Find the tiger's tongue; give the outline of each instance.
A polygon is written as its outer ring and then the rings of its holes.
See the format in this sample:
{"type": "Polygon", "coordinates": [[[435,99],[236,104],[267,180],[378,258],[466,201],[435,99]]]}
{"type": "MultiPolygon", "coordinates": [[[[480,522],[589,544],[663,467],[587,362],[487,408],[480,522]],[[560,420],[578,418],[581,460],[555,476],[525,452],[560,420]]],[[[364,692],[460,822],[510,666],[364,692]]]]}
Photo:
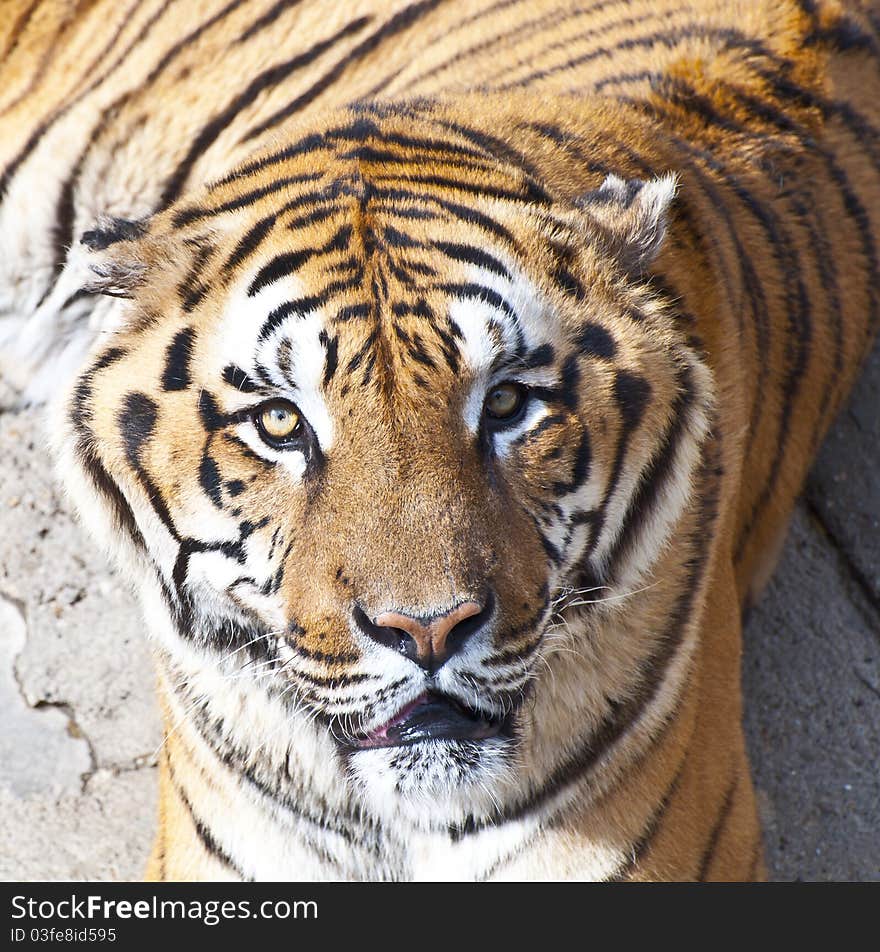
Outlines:
{"type": "Polygon", "coordinates": [[[364,746],[382,746],[388,743],[394,743],[393,739],[389,737],[389,732],[396,730],[401,723],[415,710],[427,700],[428,696],[426,692],[404,707],[390,720],[365,737],[364,746]]]}

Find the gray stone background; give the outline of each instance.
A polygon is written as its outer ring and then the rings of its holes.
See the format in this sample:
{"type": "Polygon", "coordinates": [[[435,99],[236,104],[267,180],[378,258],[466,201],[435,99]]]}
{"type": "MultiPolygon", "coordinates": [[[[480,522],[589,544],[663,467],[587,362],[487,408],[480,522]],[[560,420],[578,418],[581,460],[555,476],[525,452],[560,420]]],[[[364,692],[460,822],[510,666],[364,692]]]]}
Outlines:
{"type": "MultiPolygon", "coordinates": [[[[155,821],[156,753],[160,737],[151,673],[135,604],[73,519],[52,477],[39,413],[7,410],[0,418],[0,879],[138,879],[143,871],[155,821]]],[[[827,440],[798,507],[780,567],[746,630],[744,672],[746,724],[763,820],[770,877],[780,880],[880,880],[880,407],[880,347],[878,343],[852,399],[827,440]]]]}

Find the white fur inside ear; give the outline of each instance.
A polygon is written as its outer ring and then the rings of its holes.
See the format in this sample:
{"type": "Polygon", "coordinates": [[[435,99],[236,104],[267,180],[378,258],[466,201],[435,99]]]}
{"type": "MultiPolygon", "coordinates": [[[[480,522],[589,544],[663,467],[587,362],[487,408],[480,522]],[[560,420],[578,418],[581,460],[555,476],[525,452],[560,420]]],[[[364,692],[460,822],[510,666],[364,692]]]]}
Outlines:
{"type": "Polygon", "coordinates": [[[669,173],[650,180],[625,180],[615,175],[609,175],[598,189],[582,197],[577,205],[585,211],[596,235],[627,273],[634,277],[640,277],[659,251],[665,236],[669,207],[676,194],[678,182],[675,174],[669,173]]]}

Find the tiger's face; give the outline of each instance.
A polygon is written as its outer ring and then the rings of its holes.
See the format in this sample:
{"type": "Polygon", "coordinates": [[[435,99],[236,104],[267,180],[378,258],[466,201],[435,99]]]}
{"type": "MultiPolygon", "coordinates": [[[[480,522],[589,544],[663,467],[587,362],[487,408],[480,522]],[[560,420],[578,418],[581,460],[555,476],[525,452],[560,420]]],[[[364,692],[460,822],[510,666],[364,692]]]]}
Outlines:
{"type": "Polygon", "coordinates": [[[82,374],[68,403],[67,458],[80,472],[82,507],[99,533],[119,539],[154,614],[153,635],[168,658],[209,665],[269,696],[332,740],[340,767],[376,810],[405,810],[427,826],[489,805],[516,778],[521,752],[542,733],[534,700],[547,676],[547,631],[562,596],[575,590],[584,602],[602,601],[591,593],[634,587],[644,578],[687,498],[689,474],[705,429],[703,372],[639,277],[660,243],[673,182],[626,183],[612,178],[578,205],[562,206],[502,162],[481,165],[473,189],[439,184],[443,165],[393,157],[394,143],[352,142],[327,134],[304,156],[295,152],[269,170],[258,162],[140,226],[117,222],[84,236],[84,253],[103,290],[133,298],[82,374]],[[683,413],[685,435],[663,475],[662,500],[635,526],[632,507],[656,457],[656,434],[669,431],[683,413]]]}

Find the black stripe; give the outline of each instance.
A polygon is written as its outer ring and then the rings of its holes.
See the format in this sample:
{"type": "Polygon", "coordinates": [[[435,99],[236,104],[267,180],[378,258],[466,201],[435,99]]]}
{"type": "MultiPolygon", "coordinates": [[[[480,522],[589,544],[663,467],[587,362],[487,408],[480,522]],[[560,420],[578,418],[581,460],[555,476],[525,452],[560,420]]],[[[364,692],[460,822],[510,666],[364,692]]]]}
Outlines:
{"type": "Polygon", "coordinates": [[[423,118],[462,137],[495,158],[507,164],[523,174],[523,199],[536,204],[551,204],[552,198],[540,184],[540,170],[529,161],[524,153],[515,149],[503,139],[490,135],[483,129],[478,129],[445,119],[429,112],[423,118]]]}
{"type": "Polygon", "coordinates": [[[522,78],[493,87],[493,91],[502,92],[526,86],[537,80],[543,80],[555,74],[568,71],[598,59],[606,59],[614,63],[616,53],[642,48],[647,49],[660,46],[673,50],[689,39],[722,41],[724,45],[714,55],[740,50],[757,58],[763,58],[776,63],[786,62],[775,55],[758,39],[747,36],[737,29],[726,27],[714,27],[700,22],[679,26],[667,27],[639,37],[628,36],[608,46],[599,47],[551,67],[536,70],[522,78]]]}
{"type": "Polygon", "coordinates": [[[578,333],[576,342],[579,352],[584,356],[609,360],[613,360],[617,353],[617,347],[614,337],[605,327],[593,322],[587,322],[578,333]]]}
{"type": "Polygon", "coordinates": [[[270,313],[262,325],[259,336],[260,341],[266,340],[285,320],[294,315],[302,317],[321,306],[324,302],[323,296],[310,296],[281,304],[270,313]]]}
{"type": "Polygon", "coordinates": [[[592,457],[590,436],[588,430],[584,427],[573,459],[571,476],[567,480],[554,482],[552,486],[553,493],[557,495],[566,495],[577,490],[589,479],[592,457]]]}
{"type": "Polygon", "coordinates": [[[229,480],[223,485],[230,497],[235,497],[239,495],[244,491],[246,487],[244,482],[240,480],[229,480]]]}
{"type": "Polygon", "coordinates": [[[244,393],[253,393],[260,389],[259,385],[243,370],[237,366],[231,364],[224,367],[222,374],[223,380],[231,386],[244,393]]]}
{"type": "MultiPolygon", "coordinates": [[[[561,24],[568,20],[594,12],[591,7],[585,10],[579,9],[567,11],[558,9],[519,23],[509,29],[495,33],[473,45],[457,49],[452,55],[412,78],[407,80],[407,90],[413,90],[417,85],[465,60],[487,51],[513,38],[516,42],[513,46],[529,40],[539,32],[541,27],[551,27],[559,30],[561,24]]],[[[371,96],[384,87],[380,86],[371,90],[371,96]]],[[[570,39],[570,34],[566,33],[566,41],[570,39]]]]}
{"type": "Polygon", "coordinates": [[[311,227],[339,214],[339,209],[334,205],[328,207],[316,208],[305,214],[294,217],[288,220],[287,224],[288,230],[295,231],[311,227]]]}
{"type": "Polygon", "coordinates": [[[400,140],[401,136],[386,135],[383,130],[376,130],[375,137],[381,137],[382,145],[356,145],[346,152],[338,153],[338,159],[355,160],[364,165],[372,164],[386,170],[394,166],[403,166],[405,175],[418,160],[429,161],[437,169],[459,172],[475,175],[482,173],[490,174],[497,171],[497,163],[481,156],[475,159],[460,147],[454,152],[450,149],[449,154],[442,157],[426,156],[423,149],[416,152],[398,152],[387,147],[395,137],[400,140]]]}
{"type": "Polygon", "coordinates": [[[356,684],[361,684],[369,682],[375,682],[380,680],[379,676],[363,673],[347,674],[343,673],[326,677],[312,674],[299,669],[290,667],[286,670],[292,679],[299,682],[305,682],[315,687],[336,688],[341,688],[356,684]]]}
{"type": "Polygon", "coordinates": [[[0,55],[0,62],[7,62],[16,48],[22,34],[26,29],[32,17],[34,12],[42,0],[31,0],[30,5],[23,10],[13,26],[7,39],[7,45],[0,55]]]}
{"type": "Polygon", "coordinates": [[[615,399],[622,417],[626,436],[630,435],[632,431],[640,425],[645,410],[649,402],[652,390],[650,383],[646,378],[632,372],[620,369],[616,374],[613,387],[615,399]]]}
{"type": "Polygon", "coordinates": [[[251,227],[239,241],[222,268],[223,273],[229,273],[256,251],[259,246],[272,230],[276,220],[276,214],[272,213],[259,221],[251,227]]]}
{"type": "Polygon", "coordinates": [[[107,506],[115,526],[140,553],[147,554],[147,546],[130,506],[128,502],[100,459],[89,438],[81,438],[76,444],[76,454],[81,466],[91,481],[94,490],[107,506]]]}
{"type": "Polygon", "coordinates": [[[92,441],[93,433],[86,427],[85,422],[90,413],[89,403],[93,394],[94,376],[107,367],[126,356],[127,352],[124,348],[112,347],[106,351],[85,371],[77,379],[70,402],[69,418],[80,436],[92,441]]]}
{"type": "Polygon", "coordinates": [[[551,414],[542,418],[532,429],[528,430],[523,433],[513,441],[513,445],[518,447],[526,444],[535,439],[548,429],[555,426],[564,425],[567,421],[567,417],[561,414],[551,414]]]}
{"type": "Polygon", "coordinates": [[[269,130],[308,105],[342,76],[350,66],[368,55],[384,41],[408,29],[416,23],[421,16],[437,7],[443,0],[421,0],[408,6],[391,17],[385,24],[356,46],[328,72],[326,73],[307,90],[286,106],[272,114],[265,120],[250,128],[240,141],[244,143],[269,130]]]}
{"type": "MultiPolygon", "coordinates": [[[[77,3],[72,3],[67,6],[65,14],[61,20],[52,31],[51,36],[46,47],[41,50],[38,58],[32,56],[29,63],[30,67],[26,72],[28,80],[4,109],[3,113],[8,112],[38,89],[42,81],[46,76],[50,66],[56,59],[58,53],[62,52],[63,44],[71,27],[75,25],[76,14],[79,12],[77,3]]],[[[5,57],[0,57],[0,64],[5,63],[5,57]]],[[[42,33],[45,37],[49,33],[44,29],[42,33]]]]}
{"type": "Polygon", "coordinates": [[[705,882],[722,832],[735,803],[735,797],[740,778],[737,772],[728,787],[718,812],[716,819],[701,857],[697,878],[697,882],[705,882]]]}
{"type": "Polygon", "coordinates": [[[367,339],[358,351],[348,362],[346,366],[346,373],[351,374],[359,367],[377,341],[379,334],[378,330],[374,330],[367,339]]]}
{"type": "Polygon", "coordinates": [[[242,194],[217,206],[207,208],[195,206],[177,211],[172,218],[173,227],[179,229],[194,222],[249,206],[268,196],[284,190],[290,186],[316,180],[321,177],[321,173],[312,172],[281,178],[242,194]]]}
{"type": "MultiPolygon", "coordinates": [[[[187,598],[185,587],[191,555],[212,552],[219,552],[229,559],[233,559],[243,565],[247,561],[246,542],[254,532],[265,527],[270,522],[267,516],[256,523],[245,520],[238,525],[238,539],[215,542],[208,542],[190,537],[181,539],[178,553],[173,572],[173,579],[180,604],[186,604],[187,598]]],[[[180,638],[185,641],[198,637],[217,647],[226,646],[227,632],[221,628],[198,632],[188,628],[179,630],[180,638]]],[[[208,477],[211,481],[216,474],[208,472],[208,477]]],[[[219,478],[215,489],[219,495],[219,478]]]]}
{"type": "MultiPolygon", "coordinates": [[[[755,116],[774,125],[783,132],[794,135],[825,164],[829,176],[840,191],[846,212],[852,219],[859,235],[872,279],[868,291],[872,315],[871,324],[876,321],[878,298],[877,282],[878,264],[868,214],[850,187],[846,174],[835,161],[831,153],[814,140],[812,130],[796,122],[789,113],[783,112],[771,103],[757,98],[736,86],[719,80],[723,87],[755,116]]],[[[840,374],[842,363],[842,332],[839,294],[834,267],[834,257],[821,224],[816,228],[810,221],[809,214],[816,211],[812,203],[801,202],[796,191],[788,197],[795,214],[809,232],[808,247],[814,248],[821,285],[829,298],[828,310],[834,337],[835,354],[821,403],[816,441],[827,417],[832,389],[840,374]]],[[[666,77],[664,85],[682,93],[674,98],[681,107],[696,110],[713,124],[721,124],[735,132],[748,132],[747,127],[734,119],[719,115],[713,103],[700,95],[683,80],[666,77]]],[[[753,415],[747,452],[753,440],[755,419],[753,415]]],[[[751,528],[747,522],[741,540],[751,528]]]]}
{"type": "Polygon", "coordinates": [[[206,264],[213,256],[215,249],[213,245],[201,242],[197,247],[192,263],[185,278],[181,281],[177,288],[181,301],[182,310],[187,313],[192,312],[208,294],[210,289],[208,284],[201,282],[200,278],[206,264]]]}
{"type": "Polygon", "coordinates": [[[220,410],[216,400],[212,393],[205,389],[199,390],[198,409],[201,422],[208,432],[213,432],[222,428],[237,420],[236,414],[226,415],[220,410]]]}
{"type": "Polygon", "coordinates": [[[608,509],[619,483],[627,453],[630,447],[630,437],[639,424],[651,392],[650,385],[647,380],[639,375],[620,369],[615,376],[614,391],[621,417],[621,426],[614,460],[602,501],[595,513],[593,533],[587,553],[587,560],[591,557],[598,543],[606,522],[608,509]]]}
{"type": "MultiPolygon", "coordinates": [[[[846,212],[853,221],[860,239],[870,278],[867,289],[870,311],[869,326],[875,326],[878,321],[878,276],[880,269],[869,216],[850,186],[846,175],[828,151],[814,146],[814,151],[825,163],[829,175],[840,192],[846,212]]],[[[866,139],[876,134],[864,121],[847,106],[822,100],[784,80],[777,78],[779,87],[787,94],[822,110],[826,118],[833,116],[840,118],[858,140],[859,148],[863,147],[866,139]]],[[[736,558],[741,558],[750,533],[762,510],[769,502],[772,491],[772,480],[768,480],[749,517],[742,524],[736,547],[736,558]]],[[[828,278],[820,269],[820,278],[826,291],[835,299],[837,293],[832,273],[828,278]]],[[[779,447],[771,472],[774,481],[781,465],[784,446],[781,438],[778,442],[779,447]]],[[[793,122],[767,105],[764,110],[776,121],[793,127],[793,122]]],[[[832,313],[833,331],[837,338],[835,346],[840,346],[840,330],[837,313],[832,313]]],[[[787,381],[785,394],[787,399],[794,400],[791,382],[787,381]]],[[[822,414],[827,408],[827,394],[822,404],[822,414]]],[[[796,363],[790,376],[797,372],[796,363]]],[[[750,99],[748,105],[754,108],[754,102],[750,99]]],[[[737,91],[741,98],[746,94],[737,91]]],[[[875,158],[873,163],[880,169],[875,158]]]]}
{"type": "Polygon", "coordinates": [[[334,128],[325,133],[327,139],[349,141],[360,144],[366,138],[379,139],[384,145],[394,145],[404,150],[413,152],[434,164],[451,164],[467,159],[472,167],[493,171],[497,169],[493,154],[485,149],[462,141],[429,137],[414,130],[408,134],[393,129],[384,129],[371,120],[364,120],[364,114],[380,116],[394,115],[404,119],[424,120],[425,116],[411,103],[380,104],[362,101],[352,105],[350,109],[358,117],[349,125],[334,128]],[[439,153],[426,157],[425,153],[439,153]],[[369,127],[364,126],[364,122],[369,122],[369,127]]]}
{"type": "MultiPolygon", "coordinates": [[[[485,196],[509,201],[526,202],[534,201],[534,197],[527,191],[526,182],[520,188],[507,188],[490,185],[485,182],[471,182],[464,179],[436,174],[424,175],[415,175],[410,173],[406,177],[407,187],[423,187],[419,190],[425,194],[426,199],[431,197],[430,190],[436,188],[444,194],[448,191],[463,192],[481,197],[485,196]]],[[[371,182],[381,189],[383,183],[396,183],[400,177],[392,169],[387,175],[375,172],[371,175],[371,182]]]]}
{"type": "Polygon", "coordinates": [[[670,806],[678,791],[682,778],[687,757],[685,755],[670,784],[650,815],[637,840],[630,847],[624,862],[607,880],[611,882],[622,882],[629,878],[649,852],[652,845],[663,824],[670,806]]]}
{"type": "Polygon", "coordinates": [[[270,285],[281,278],[294,273],[316,253],[316,249],[305,249],[300,251],[281,254],[272,259],[257,272],[248,289],[248,296],[255,296],[265,287],[270,285]]]}
{"type": "Polygon", "coordinates": [[[141,220],[131,220],[119,218],[111,218],[106,227],[84,231],[80,238],[80,243],[92,251],[102,251],[116,243],[124,241],[135,241],[144,236],[147,230],[145,222],[141,220]]]}
{"type": "MultiPolygon", "coordinates": [[[[142,90],[153,84],[169,64],[181,53],[191,46],[208,30],[225,19],[244,3],[250,0],[231,0],[215,14],[195,28],[188,34],[169,48],[139,87],[142,90]]],[[[122,101],[117,101],[111,109],[120,106],[122,101]]],[[[174,35],[174,31],[169,29],[169,35],[174,35]]]]}
{"type": "MultiPolygon", "coordinates": [[[[592,23],[587,29],[576,32],[567,30],[550,32],[551,37],[558,37],[542,47],[530,52],[528,56],[509,66],[500,70],[486,80],[487,86],[500,76],[509,76],[519,68],[534,63],[545,61],[549,54],[559,51],[566,52],[585,40],[596,40],[611,33],[662,18],[671,18],[680,12],[690,12],[692,8],[679,6],[661,10],[651,10],[639,15],[632,15],[598,24],[592,23]]],[[[620,0],[611,0],[593,4],[577,11],[579,15],[589,14],[594,19],[604,8],[617,6],[620,0]]],[[[507,82],[503,88],[511,88],[522,83],[527,85],[527,81],[507,82]]],[[[626,3],[623,9],[628,10],[626,3]]]]}
{"type": "Polygon", "coordinates": [[[503,263],[483,249],[464,244],[447,242],[435,242],[435,247],[452,259],[477,266],[485,269],[511,281],[514,279],[503,263]]]}
{"type": "Polygon", "coordinates": [[[234,42],[238,45],[244,43],[276,21],[281,15],[299,5],[302,0],[278,0],[264,15],[259,18],[240,35],[237,38],[234,42]]]}
{"type": "Polygon", "coordinates": [[[338,336],[334,335],[331,339],[323,329],[318,337],[324,345],[326,352],[324,373],[322,382],[324,387],[328,385],[332,379],[338,367],[338,336]]]}
{"type": "Polygon", "coordinates": [[[107,121],[106,117],[91,133],[71,172],[62,185],[56,205],[55,218],[51,232],[53,253],[52,276],[37,304],[39,308],[50,295],[63,269],[68,250],[73,243],[74,232],[75,208],[74,194],[83,166],[96,139],[105,130],[107,121]]]}
{"type": "Polygon", "coordinates": [[[170,756],[166,755],[165,760],[169,780],[174,790],[189,816],[191,822],[199,840],[208,854],[226,868],[232,872],[241,880],[247,882],[253,882],[252,878],[245,875],[228,854],[218,843],[206,825],[197,815],[192,804],[178,780],[172,765],[170,756]]]}
{"type": "Polygon", "coordinates": [[[199,482],[201,487],[216,508],[222,509],[223,505],[221,488],[222,482],[216,461],[205,450],[199,468],[199,482]]]}
{"type": "MultiPolygon", "coordinates": [[[[709,153],[684,142],[691,152],[700,154],[711,169],[724,175],[727,184],[765,232],[769,253],[776,259],[783,282],[786,305],[787,329],[786,342],[794,351],[793,357],[789,359],[782,388],[782,405],[775,454],[758,500],[754,503],[745,524],[749,525],[759,516],[771,499],[787,449],[793,407],[804,379],[809,360],[813,321],[812,300],[804,283],[797,246],[779,217],[755,198],[736,176],[726,173],[719,162],[709,153]]],[[[759,351],[758,356],[763,366],[767,363],[769,353],[759,351]]]]}
{"type": "Polygon", "coordinates": [[[158,416],[158,405],[144,393],[132,392],[126,396],[117,417],[117,422],[127,461],[135,473],[148,498],[155,513],[170,534],[178,542],[180,538],[166,503],[160,491],[153,482],[144,465],[143,458],[145,447],[153,434],[158,416]]]}
{"type": "Polygon", "coordinates": [[[670,412],[670,423],[667,430],[657,442],[657,448],[652,459],[641,476],[638,488],[627,506],[621,529],[605,559],[607,568],[606,580],[610,585],[625,554],[631,552],[637,541],[639,531],[650,514],[656,510],[658,498],[672,477],[674,465],[683,439],[688,434],[691,421],[690,411],[697,397],[690,368],[685,365],[678,378],[678,394],[670,412]]]}
{"type": "Polygon", "coordinates": [[[137,468],[142,467],[142,456],[145,444],[153,434],[158,415],[158,405],[145,394],[135,392],[127,394],[123,402],[123,407],[119,415],[119,426],[125,449],[125,454],[130,466],[137,468]]]}
{"type": "Polygon", "coordinates": [[[303,646],[296,641],[288,639],[287,644],[288,648],[296,654],[308,660],[330,665],[337,665],[358,663],[361,659],[359,655],[354,653],[326,653],[318,650],[308,649],[303,646]]]}
{"type": "Polygon", "coordinates": [[[102,497],[116,526],[140,552],[146,553],[147,547],[130,506],[119,487],[112,478],[98,455],[93,434],[85,423],[89,413],[88,401],[91,399],[94,375],[123,357],[126,353],[122,348],[111,348],[102,355],[79,379],[75,388],[69,415],[72,426],[77,433],[76,454],[85,473],[89,477],[98,496],[102,497]]]}
{"type": "MultiPolygon", "coordinates": [[[[799,281],[800,302],[794,309],[788,304],[788,344],[795,352],[789,364],[782,392],[783,406],[779,421],[781,433],[775,442],[777,447],[767,478],[761,481],[762,489],[748,516],[741,525],[735,548],[735,559],[741,559],[753,526],[771,500],[782,466],[789,433],[789,419],[809,357],[807,334],[809,330],[809,311],[804,311],[802,302],[809,299],[799,281]]],[[[833,116],[841,119],[859,139],[858,146],[862,149],[876,139],[876,133],[846,104],[830,103],[795,85],[786,77],[763,71],[763,75],[777,92],[793,101],[820,108],[827,119],[833,116]]],[[[841,193],[846,212],[855,221],[870,273],[876,273],[877,262],[870,219],[849,186],[845,174],[824,149],[813,150],[825,162],[829,174],[841,193]]],[[[760,108],[762,117],[791,129],[795,128],[791,120],[770,106],[750,98],[747,105],[754,111],[760,108]]],[[[876,324],[878,317],[876,283],[869,280],[867,290],[872,314],[869,324],[876,324]]],[[[829,388],[834,381],[829,380],[822,401],[821,417],[814,435],[814,440],[821,430],[828,406],[829,388]]],[[[826,291],[834,294],[833,275],[820,271],[820,278],[826,291]]],[[[768,242],[777,253],[777,238],[763,222],[768,233],[768,242]]],[[[756,415],[753,411],[750,444],[754,438],[756,415]]],[[[755,404],[756,410],[765,403],[760,399],[755,404]]],[[[746,95],[738,91],[740,99],[746,95]]]]}
{"type": "Polygon", "coordinates": [[[166,361],[162,379],[162,388],[166,391],[179,391],[187,389],[191,383],[190,364],[193,354],[193,346],[195,338],[195,329],[187,326],[176,334],[166,350],[166,361]]]}
{"type": "Polygon", "coordinates": [[[249,107],[263,91],[281,83],[298,70],[305,68],[331,48],[345,38],[363,29],[370,21],[370,17],[361,17],[351,22],[327,39],[316,43],[308,50],[281,64],[268,68],[254,78],[243,92],[234,99],[204,127],[193,140],[187,153],[166,183],[159,203],[160,207],[167,207],[179,196],[193,167],[203,156],[220,135],[231,126],[240,113],[249,107]]]}
{"type": "Polygon", "coordinates": [[[514,329],[518,330],[520,322],[519,315],[507,299],[493,289],[481,285],[474,282],[445,282],[435,285],[436,289],[448,294],[482,301],[503,312],[512,319],[515,325],[514,329]]]}
{"type": "Polygon", "coordinates": [[[391,206],[411,203],[436,205],[451,215],[468,224],[474,225],[488,232],[506,243],[516,252],[519,248],[517,240],[509,230],[492,217],[476,209],[448,199],[437,193],[430,194],[397,186],[393,188],[375,188],[374,193],[375,199],[389,202],[391,206]]]}
{"type": "Polygon", "coordinates": [[[210,183],[209,190],[213,191],[233,182],[262,172],[270,166],[283,163],[292,158],[306,154],[327,150],[328,146],[325,140],[326,133],[311,133],[303,138],[286,146],[280,150],[242,164],[226,175],[210,183]]]}
{"type": "MultiPolygon", "coordinates": [[[[759,371],[752,398],[752,414],[764,403],[764,392],[768,370],[767,361],[759,358],[769,352],[769,305],[752,257],[751,248],[744,245],[733,221],[727,198],[712,179],[685,153],[680,153],[678,158],[685,185],[673,208],[673,225],[686,227],[693,253],[706,257],[706,248],[714,251],[713,260],[705,265],[719,275],[728,300],[736,300],[740,291],[744,293],[749,303],[756,339],[755,349],[758,356],[759,371]],[[735,283],[725,264],[726,257],[719,240],[720,235],[725,236],[733,248],[733,261],[739,272],[739,278],[735,283]],[[689,192],[694,192],[710,205],[716,217],[712,222],[712,227],[706,227],[706,213],[689,197],[689,192]]],[[[653,176],[657,171],[645,164],[641,157],[626,144],[604,133],[607,144],[620,151],[642,176],[653,176]]],[[[738,310],[737,314],[740,337],[745,334],[746,324],[742,313],[738,310]]]]}
{"type": "MultiPolygon", "coordinates": [[[[541,642],[541,638],[536,636],[536,630],[544,619],[550,602],[548,590],[545,585],[537,595],[537,606],[530,616],[511,629],[504,630],[500,636],[504,647],[498,649],[483,662],[486,667],[502,667],[513,661],[518,661],[531,655],[541,642]],[[520,644],[514,643],[520,636],[525,636],[525,642],[520,644]]],[[[472,671],[468,677],[474,676],[472,671]]]]}

